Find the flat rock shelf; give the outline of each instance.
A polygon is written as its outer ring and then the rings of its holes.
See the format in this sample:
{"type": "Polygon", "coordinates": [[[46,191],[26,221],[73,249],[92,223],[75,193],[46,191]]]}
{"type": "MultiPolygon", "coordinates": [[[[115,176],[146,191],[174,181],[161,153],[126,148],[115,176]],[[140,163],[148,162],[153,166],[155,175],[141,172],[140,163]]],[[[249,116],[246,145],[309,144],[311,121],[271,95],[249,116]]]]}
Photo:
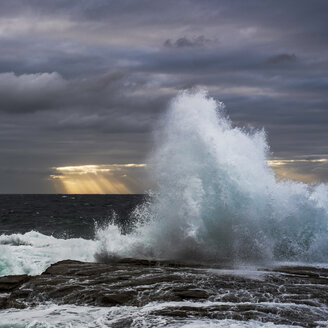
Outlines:
{"type": "Polygon", "coordinates": [[[152,311],[151,315],[169,317],[216,319],[253,320],[306,327],[326,327],[328,319],[328,269],[309,266],[285,266],[256,269],[245,268],[240,269],[200,266],[167,261],[152,261],[137,259],[122,259],[109,264],[97,263],[87,263],[69,260],[61,261],[50,266],[43,274],[36,276],[21,275],[0,277],[0,309],[17,308],[31,308],[49,302],[57,304],[68,304],[104,307],[125,306],[142,307],[150,303],[163,304],[152,311]]]}

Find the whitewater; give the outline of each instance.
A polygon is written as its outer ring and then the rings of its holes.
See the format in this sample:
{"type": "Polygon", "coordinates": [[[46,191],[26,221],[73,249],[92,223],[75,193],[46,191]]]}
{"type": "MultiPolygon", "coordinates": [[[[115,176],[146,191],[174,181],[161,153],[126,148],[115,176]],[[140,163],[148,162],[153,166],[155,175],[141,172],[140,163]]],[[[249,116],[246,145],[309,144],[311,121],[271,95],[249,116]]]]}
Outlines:
{"type": "Polygon", "coordinates": [[[154,147],[148,161],[149,172],[155,187],[147,200],[137,206],[131,214],[132,220],[131,233],[125,234],[117,225],[110,223],[96,230],[94,241],[81,238],[61,239],[34,231],[23,234],[4,234],[0,236],[0,275],[25,273],[38,275],[52,263],[67,258],[85,261],[109,261],[124,257],[179,260],[187,262],[244,264],[270,263],[277,261],[319,263],[328,263],[328,188],[326,184],[312,185],[286,180],[277,180],[267,161],[271,154],[264,130],[248,130],[233,126],[225,112],[224,104],[208,96],[205,91],[191,92],[183,91],[172,100],[168,110],[161,118],[156,129],[154,147]]]}
{"type": "Polygon", "coordinates": [[[156,182],[157,190],[152,196],[152,200],[139,206],[135,211],[135,216],[139,218],[132,233],[128,235],[122,235],[116,226],[110,225],[97,233],[102,248],[97,257],[106,256],[142,257],[162,259],[175,259],[187,261],[208,262],[256,263],[260,262],[287,261],[328,262],[328,186],[323,184],[315,186],[289,180],[277,181],[273,172],[266,162],[270,154],[264,130],[250,132],[242,128],[234,127],[225,114],[223,104],[208,96],[205,91],[193,92],[182,92],[173,100],[167,113],[161,120],[156,137],[154,150],[149,160],[152,180],[156,182]]]}

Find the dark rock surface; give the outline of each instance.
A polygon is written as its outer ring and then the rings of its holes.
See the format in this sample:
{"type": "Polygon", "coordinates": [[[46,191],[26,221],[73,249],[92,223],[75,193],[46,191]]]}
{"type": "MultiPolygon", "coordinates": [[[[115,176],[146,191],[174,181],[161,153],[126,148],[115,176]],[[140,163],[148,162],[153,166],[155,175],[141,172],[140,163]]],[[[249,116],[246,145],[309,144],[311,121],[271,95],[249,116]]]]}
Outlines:
{"type": "Polygon", "coordinates": [[[67,260],[53,264],[40,276],[9,276],[0,278],[0,308],[20,308],[33,306],[50,301],[59,304],[91,305],[108,307],[126,305],[141,307],[153,302],[162,303],[174,302],[174,306],[164,307],[153,310],[153,315],[161,316],[248,320],[252,319],[266,322],[313,327],[320,326],[320,321],[328,321],[328,269],[310,267],[276,267],[271,269],[253,270],[253,274],[236,270],[223,270],[216,268],[209,269],[199,266],[188,266],[180,263],[165,261],[160,262],[134,259],[123,259],[111,264],[89,263],[67,260]]]}
{"type": "Polygon", "coordinates": [[[27,275],[8,275],[10,276],[0,277],[0,292],[7,292],[11,291],[22,284],[23,283],[30,279],[29,278],[27,275]]]}

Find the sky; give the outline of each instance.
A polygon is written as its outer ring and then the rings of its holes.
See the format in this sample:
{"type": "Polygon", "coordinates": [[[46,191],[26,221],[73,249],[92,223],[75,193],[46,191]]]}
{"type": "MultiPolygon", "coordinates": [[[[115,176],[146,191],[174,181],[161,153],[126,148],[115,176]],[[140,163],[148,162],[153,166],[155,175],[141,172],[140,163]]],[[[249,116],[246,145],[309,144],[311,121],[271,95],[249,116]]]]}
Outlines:
{"type": "Polygon", "coordinates": [[[152,131],[172,98],[181,90],[191,88],[206,88],[211,96],[225,103],[227,112],[234,125],[266,129],[271,152],[270,163],[280,177],[315,183],[328,181],[328,0],[181,0],[177,1],[131,0],[9,0],[0,2],[0,193],[143,193],[148,187],[146,159],[152,147],[152,131]]]}

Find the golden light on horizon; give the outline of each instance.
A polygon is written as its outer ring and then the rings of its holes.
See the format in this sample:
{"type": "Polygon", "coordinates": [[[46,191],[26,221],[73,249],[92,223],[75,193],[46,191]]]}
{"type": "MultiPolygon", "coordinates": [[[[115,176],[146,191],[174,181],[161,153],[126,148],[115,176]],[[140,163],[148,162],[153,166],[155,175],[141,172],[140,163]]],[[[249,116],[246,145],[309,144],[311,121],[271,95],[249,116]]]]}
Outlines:
{"type": "Polygon", "coordinates": [[[275,176],[279,179],[289,179],[306,183],[320,183],[320,177],[317,171],[319,167],[327,166],[328,162],[328,158],[310,158],[304,159],[275,159],[267,161],[269,166],[274,170],[275,176]]]}
{"type": "Polygon", "coordinates": [[[132,169],[144,168],[147,164],[110,164],[108,165],[81,165],[75,166],[53,167],[54,173],[50,175],[50,178],[54,184],[57,193],[61,193],[63,192],[71,194],[127,194],[135,192],[131,188],[136,182],[134,177],[129,174],[132,169]]]}
{"type": "MultiPolygon", "coordinates": [[[[149,181],[147,181],[146,169],[147,164],[139,164],[129,163],[127,164],[86,165],[52,167],[53,172],[49,177],[57,193],[82,194],[119,194],[142,193],[150,188],[149,181]]],[[[323,181],[320,177],[320,169],[327,167],[328,162],[328,158],[311,158],[309,159],[276,159],[268,160],[267,163],[273,170],[277,179],[290,179],[307,183],[319,183],[323,181]]]]}
{"type": "Polygon", "coordinates": [[[326,158],[322,158],[318,159],[281,159],[269,160],[267,161],[269,165],[269,166],[274,167],[280,166],[284,166],[288,164],[299,163],[328,163],[328,159],[326,158]]]}

